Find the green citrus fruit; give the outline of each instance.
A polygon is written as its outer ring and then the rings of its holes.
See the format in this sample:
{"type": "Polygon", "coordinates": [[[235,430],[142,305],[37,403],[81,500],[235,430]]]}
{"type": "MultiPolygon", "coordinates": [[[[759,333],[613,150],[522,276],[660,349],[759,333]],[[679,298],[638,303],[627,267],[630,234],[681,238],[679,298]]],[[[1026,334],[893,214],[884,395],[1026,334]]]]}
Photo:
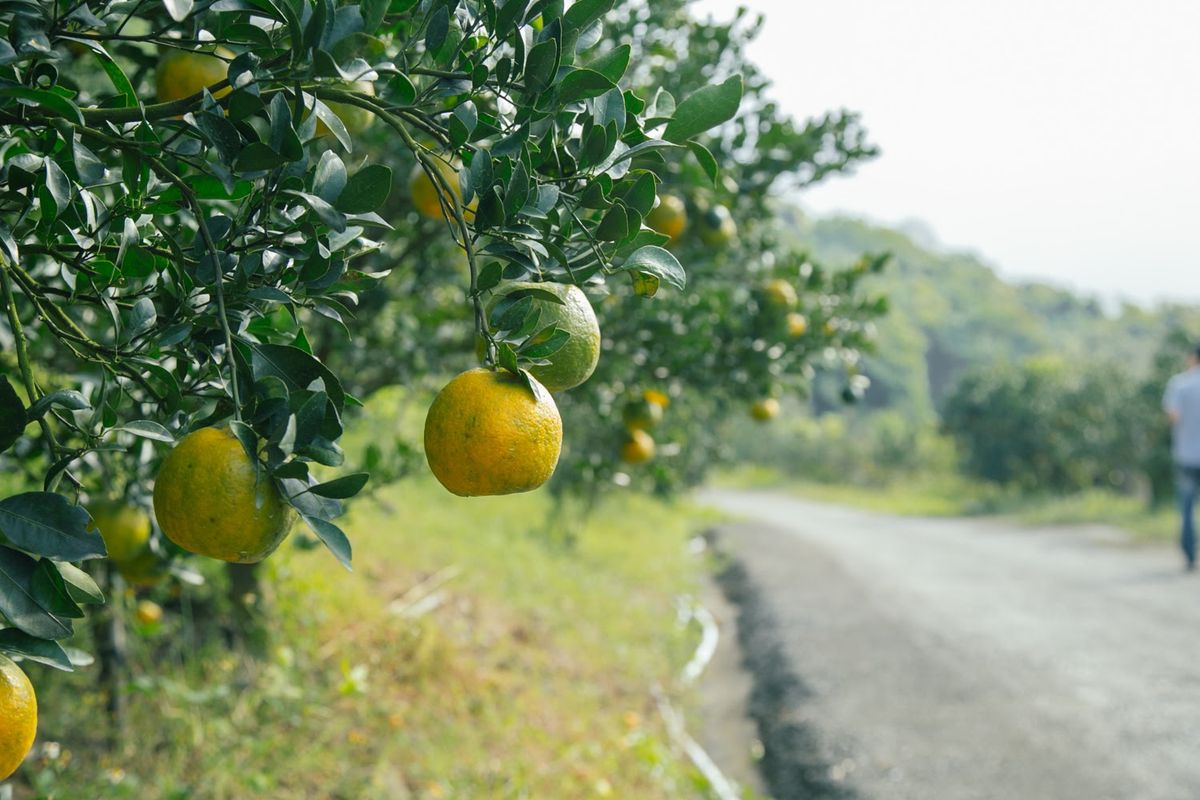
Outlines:
{"type": "Polygon", "coordinates": [[[764,398],[756,401],[751,405],[750,413],[754,420],[761,422],[769,421],[777,417],[780,412],[780,403],[774,398],[764,398]]]}
{"type": "Polygon", "coordinates": [[[534,379],[531,388],[522,377],[509,372],[479,368],[463,372],[442,388],[429,409],[424,427],[424,444],[428,463],[433,473],[447,490],[461,496],[499,495],[532,490],[546,482],[556,468],[562,445],[562,421],[550,392],[534,379]]]}
{"type": "Polygon", "coordinates": [[[723,247],[729,244],[737,234],[737,226],[728,209],[722,205],[716,205],[707,210],[701,217],[698,226],[698,232],[702,241],[712,247],[723,247]]]}
{"type": "Polygon", "coordinates": [[[146,512],[139,507],[125,503],[101,501],[90,506],[88,510],[92,518],[93,526],[98,529],[105,542],[109,559],[118,564],[128,562],[135,558],[146,548],[151,532],[151,521],[146,512]]]}
{"type": "Polygon", "coordinates": [[[552,393],[563,392],[582,384],[592,375],[598,363],[600,352],[601,336],[596,316],[584,292],[578,286],[554,283],[512,282],[498,288],[488,306],[489,312],[500,299],[516,292],[535,290],[553,293],[561,303],[533,295],[533,306],[539,313],[538,330],[554,325],[570,334],[570,338],[561,348],[547,357],[548,364],[531,366],[528,371],[552,393]]]}
{"type": "Polygon", "coordinates": [[[154,493],[154,507],[161,530],[174,543],[190,552],[229,562],[254,563],[261,561],[276,549],[286,536],[294,517],[273,482],[246,453],[238,439],[228,429],[202,428],[182,439],[164,461],[157,477],[154,493]]]}
{"type": "MultiPolygon", "coordinates": [[[[351,136],[362,133],[374,123],[375,115],[369,110],[352,104],[329,101],[324,101],[329,108],[341,121],[351,136]]],[[[369,81],[359,81],[346,84],[343,88],[348,91],[371,96],[375,96],[375,88],[373,83],[369,81]]],[[[316,127],[316,137],[331,135],[331,131],[325,123],[318,119],[316,127]]]]}
{"type": "Polygon", "coordinates": [[[114,562],[117,570],[124,580],[131,586],[146,588],[156,585],[164,579],[169,573],[163,561],[148,547],[128,561],[124,562],[114,562]]]}
{"type": "Polygon", "coordinates": [[[16,664],[5,656],[0,655],[0,783],[15,772],[31,749],[36,738],[38,713],[36,694],[28,678],[16,664]]]}

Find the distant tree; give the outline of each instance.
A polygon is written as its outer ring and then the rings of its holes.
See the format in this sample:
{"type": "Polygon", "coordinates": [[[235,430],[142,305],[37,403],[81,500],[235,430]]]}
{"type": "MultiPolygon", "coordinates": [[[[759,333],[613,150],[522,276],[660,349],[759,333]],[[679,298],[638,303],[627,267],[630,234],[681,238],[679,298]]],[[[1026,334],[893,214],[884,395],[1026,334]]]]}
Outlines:
{"type": "Polygon", "coordinates": [[[943,413],[943,427],[959,445],[965,470],[972,476],[1033,491],[1068,492],[1096,486],[1129,487],[1138,468],[1138,429],[1129,423],[1137,391],[1136,383],[1115,365],[1070,367],[1059,359],[1036,358],[1015,366],[995,367],[970,373],[950,395],[943,413]]]}

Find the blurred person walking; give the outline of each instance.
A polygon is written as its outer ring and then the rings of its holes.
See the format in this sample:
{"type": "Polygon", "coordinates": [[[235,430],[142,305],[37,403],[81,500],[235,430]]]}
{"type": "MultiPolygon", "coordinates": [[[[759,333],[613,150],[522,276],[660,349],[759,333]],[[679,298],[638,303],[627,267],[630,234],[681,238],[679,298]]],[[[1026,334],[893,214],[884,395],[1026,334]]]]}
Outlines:
{"type": "Polygon", "coordinates": [[[1196,566],[1196,536],[1194,510],[1200,491],[1200,344],[1188,355],[1188,369],[1172,377],[1167,385],[1163,405],[1172,425],[1172,452],[1177,472],[1179,507],[1182,516],[1180,542],[1186,561],[1187,571],[1193,571],[1196,566]]]}

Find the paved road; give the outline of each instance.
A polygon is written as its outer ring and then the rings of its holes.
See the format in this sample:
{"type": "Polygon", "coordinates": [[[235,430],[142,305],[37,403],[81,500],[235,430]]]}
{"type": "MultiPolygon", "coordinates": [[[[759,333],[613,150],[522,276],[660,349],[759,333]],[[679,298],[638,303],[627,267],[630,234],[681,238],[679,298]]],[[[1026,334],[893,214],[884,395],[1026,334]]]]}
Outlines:
{"type": "Polygon", "coordinates": [[[739,561],[777,629],[780,650],[808,697],[791,695],[779,712],[812,733],[831,782],[871,800],[1198,800],[1200,796],[1200,575],[1185,575],[1169,547],[1131,547],[1116,533],[1099,527],[1028,529],[991,521],[899,518],[819,504],[763,492],[711,491],[701,498],[747,521],[724,529],[720,545],[739,561]]]}

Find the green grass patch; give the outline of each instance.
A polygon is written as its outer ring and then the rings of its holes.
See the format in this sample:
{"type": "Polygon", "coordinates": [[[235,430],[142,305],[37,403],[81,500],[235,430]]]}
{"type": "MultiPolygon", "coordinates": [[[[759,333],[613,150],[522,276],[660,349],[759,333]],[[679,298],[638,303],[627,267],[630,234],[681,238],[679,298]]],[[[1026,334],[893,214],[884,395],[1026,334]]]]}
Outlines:
{"type": "MultiPolygon", "coordinates": [[[[344,522],[355,547],[355,572],[346,572],[325,550],[297,547],[301,534],[266,563],[263,583],[271,640],[266,659],[252,659],[197,631],[221,629],[221,569],[209,570],[218,586],[180,596],[164,586],[151,593],[168,611],[162,627],[132,632],[129,737],[116,752],[106,752],[104,699],[95,690],[96,666],[68,676],[29,666],[42,701],[41,745],[19,776],[17,796],[238,799],[251,798],[663,798],[694,796],[698,778],[684,757],[671,748],[649,691],[657,683],[685,701],[675,677],[695,646],[694,633],[678,626],[676,598],[696,592],[705,562],[686,553],[686,542],[704,519],[695,509],[634,495],[613,496],[586,520],[573,520],[578,542],[572,550],[550,543],[563,521],[549,518],[554,505],[544,492],[499,498],[457,499],[427,477],[413,477],[357,502],[344,522]]],[[[127,612],[136,600],[132,595],[115,599],[127,612]]]]}

